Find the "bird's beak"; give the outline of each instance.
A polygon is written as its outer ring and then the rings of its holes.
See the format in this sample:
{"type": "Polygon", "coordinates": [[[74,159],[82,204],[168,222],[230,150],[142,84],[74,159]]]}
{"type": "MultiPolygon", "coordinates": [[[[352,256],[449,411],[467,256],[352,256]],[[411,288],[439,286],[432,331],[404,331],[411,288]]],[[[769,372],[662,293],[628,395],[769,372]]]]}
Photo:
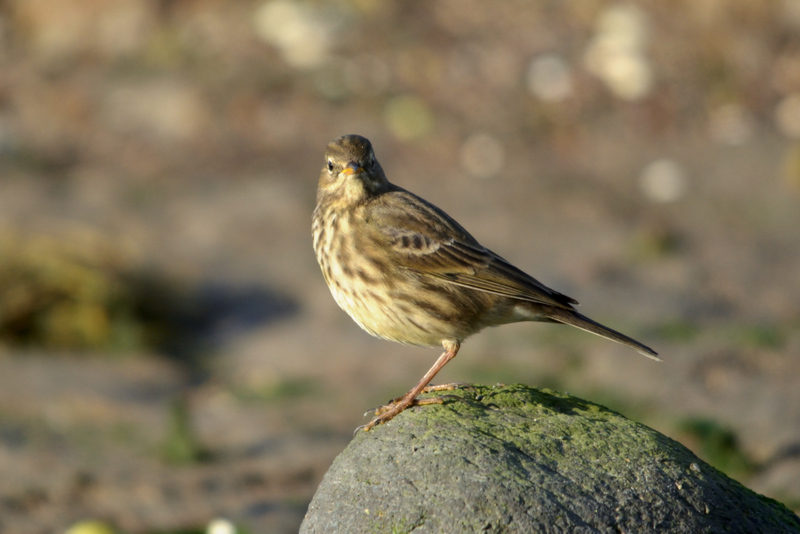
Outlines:
{"type": "Polygon", "coordinates": [[[342,170],[342,173],[348,176],[355,174],[359,174],[364,172],[364,169],[356,162],[349,162],[347,166],[342,170]]]}

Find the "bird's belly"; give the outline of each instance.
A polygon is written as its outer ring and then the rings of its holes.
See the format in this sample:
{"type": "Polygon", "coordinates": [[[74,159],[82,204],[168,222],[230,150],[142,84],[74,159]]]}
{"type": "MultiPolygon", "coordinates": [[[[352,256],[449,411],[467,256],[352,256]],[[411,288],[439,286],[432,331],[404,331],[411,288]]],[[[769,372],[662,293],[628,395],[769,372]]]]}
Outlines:
{"type": "Polygon", "coordinates": [[[336,302],[363,330],[376,337],[404,344],[429,347],[440,346],[444,340],[454,339],[449,324],[441,327],[434,322],[418,317],[406,306],[391,299],[385,300],[376,299],[363,295],[371,289],[360,289],[345,290],[331,286],[331,291],[336,302]]]}
{"type": "Polygon", "coordinates": [[[384,257],[358,241],[356,232],[352,231],[353,224],[349,217],[320,213],[314,222],[314,247],[323,275],[336,302],[364,330],[374,336],[404,344],[420,346],[439,346],[445,341],[462,341],[485,326],[479,319],[488,310],[484,295],[477,298],[470,292],[391,265],[391,258],[384,257]]]}

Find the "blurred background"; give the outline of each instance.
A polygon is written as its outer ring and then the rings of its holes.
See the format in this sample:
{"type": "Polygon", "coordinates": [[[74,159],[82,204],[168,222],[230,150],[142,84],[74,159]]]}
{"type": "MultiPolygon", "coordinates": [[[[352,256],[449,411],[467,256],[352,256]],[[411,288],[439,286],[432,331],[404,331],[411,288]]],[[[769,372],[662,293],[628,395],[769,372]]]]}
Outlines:
{"type": "Polygon", "coordinates": [[[0,531],[20,533],[78,532],[193,533],[212,525],[247,532],[296,532],[308,502],[331,461],[346,445],[366,410],[410,389],[440,353],[371,339],[337,308],[322,279],[311,248],[310,221],[323,150],[330,139],[351,132],[369,137],[390,179],[442,207],[489,247],[554,288],[582,301],[581,311],[654,347],[665,360],[660,364],[578,330],[525,323],[486,331],[468,341],[436,381],[501,382],[555,388],[608,406],[669,435],[748,487],[800,509],[800,1],[748,0],[525,2],[436,1],[7,0],[0,2],[0,531]]]}

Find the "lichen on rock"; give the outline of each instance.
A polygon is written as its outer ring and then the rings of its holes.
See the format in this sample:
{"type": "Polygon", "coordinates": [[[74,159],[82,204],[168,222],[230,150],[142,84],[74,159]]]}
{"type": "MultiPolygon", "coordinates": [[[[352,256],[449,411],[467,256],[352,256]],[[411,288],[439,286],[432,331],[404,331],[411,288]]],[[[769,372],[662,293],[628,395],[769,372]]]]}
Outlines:
{"type": "Polygon", "coordinates": [[[304,533],[331,532],[365,533],[378,532],[667,532],[671,533],[732,532],[800,532],[800,519],[781,504],[752,492],[700,460],[688,449],[656,431],[601,406],[564,394],[517,385],[488,388],[481,385],[457,391],[447,403],[410,409],[388,423],[367,432],[358,432],[346,450],[336,459],[315,494],[300,531],[304,533]]]}

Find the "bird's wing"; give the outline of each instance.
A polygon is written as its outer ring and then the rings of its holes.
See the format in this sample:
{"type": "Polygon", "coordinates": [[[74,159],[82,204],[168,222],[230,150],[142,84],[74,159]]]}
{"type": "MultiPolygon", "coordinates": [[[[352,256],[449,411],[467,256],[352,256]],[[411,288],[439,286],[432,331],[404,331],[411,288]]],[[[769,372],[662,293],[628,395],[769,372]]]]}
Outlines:
{"type": "Polygon", "coordinates": [[[396,265],[424,275],[431,276],[452,284],[511,298],[570,309],[578,302],[549,288],[481,245],[462,227],[440,209],[408,192],[401,190],[392,193],[391,209],[386,205],[380,205],[371,212],[371,228],[377,232],[376,238],[382,241],[381,245],[392,251],[392,260],[396,265]]]}

